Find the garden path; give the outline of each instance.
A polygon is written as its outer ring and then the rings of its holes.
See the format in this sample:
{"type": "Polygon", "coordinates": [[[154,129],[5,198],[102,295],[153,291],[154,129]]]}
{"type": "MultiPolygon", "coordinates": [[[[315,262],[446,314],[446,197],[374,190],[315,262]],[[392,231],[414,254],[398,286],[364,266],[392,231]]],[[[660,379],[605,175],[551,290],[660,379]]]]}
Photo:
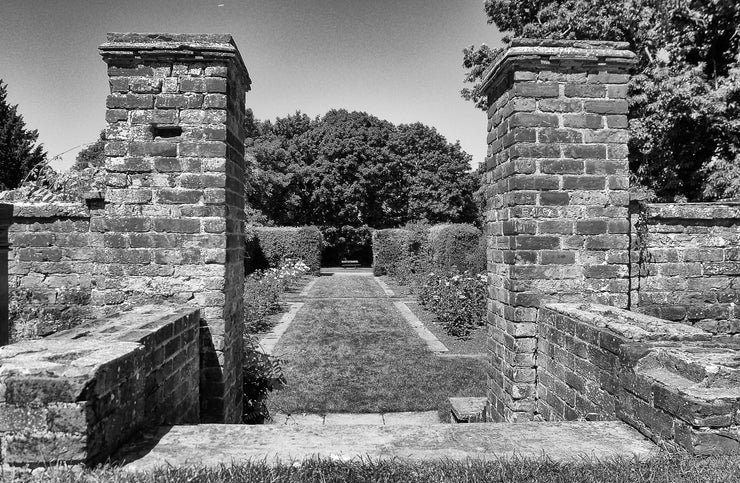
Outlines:
{"type": "Polygon", "coordinates": [[[295,298],[294,303],[304,304],[293,312],[293,320],[273,349],[283,359],[288,381],[287,389],[274,393],[268,403],[275,418],[275,425],[204,425],[164,427],[148,432],[120,452],[117,459],[129,471],[148,471],[161,466],[218,465],[251,461],[298,461],[318,457],[341,461],[365,459],[440,460],[498,459],[512,456],[569,460],[585,456],[606,459],[618,456],[648,458],[655,454],[657,448],[633,429],[620,421],[543,423],[443,424],[435,421],[436,412],[450,411],[445,405],[449,396],[480,395],[484,393],[485,376],[481,360],[474,358],[443,358],[435,356],[404,319],[387,292],[372,276],[358,273],[353,276],[336,274],[318,278],[306,293],[295,298]]]}
{"type": "Polygon", "coordinates": [[[385,425],[392,421],[417,421],[421,424],[438,422],[437,414],[445,421],[449,416],[449,396],[480,396],[485,394],[485,375],[483,361],[474,358],[442,359],[435,355],[447,352],[447,348],[435,337],[393,291],[370,272],[358,270],[336,270],[315,279],[308,289],[290,296],[291,309],[272,333],[262,338],[261,345],[265,350],[282,361],[287,381],[286,388],[272,393],[268,400],[268,406],[275,422],[307,424],[327,424],[331,421],[345,421],[349,414],[364,414],[353,417],[357,421],[382,421],[385,425]],[[413,417],[393,417],[393,413],[411,413],[418,413],[413,417]]]}

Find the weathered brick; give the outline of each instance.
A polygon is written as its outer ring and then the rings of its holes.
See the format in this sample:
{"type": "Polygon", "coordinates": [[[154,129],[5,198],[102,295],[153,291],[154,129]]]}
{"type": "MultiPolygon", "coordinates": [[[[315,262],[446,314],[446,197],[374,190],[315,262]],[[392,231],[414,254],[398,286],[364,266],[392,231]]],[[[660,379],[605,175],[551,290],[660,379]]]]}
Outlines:
{"type": "Polygon", "coordinates": [[[606,93],[607,91],[606,86],[595,84],[566,84],[564,90],[565,97],[588,98],[601,98],[606,97],[606,93]]]}
{"type": "Polygon", "coordinates": [[[559,97],[559,87],[557,83],[529,82],[516,82],[513,91],[516,95],[528,97],[543,98],[559,97]]]}
{"type": "Polygon", "coordinates": [[[583,113],[579,114],[563,114],[563,123],[564,127],[595,129],[601,129],[603,126],[603,119],[601,115],[590,113],[583,113]]]}
{"type": "Polygon", "coordinates": [[[592,100],[584,101],[584,110],[590,113],[616,115],[628,113],[628,104],[626,100],[620,100],[592,100]]]}
{"type": "Polygon", "coordinates": [[[227,93],[227,84],[225,78],[217,77],[207,77],[203,78],[180,78],[180,92],[196,92],[219,93],[227,93]]]}
{"type": "Polygon", "coordinates": [[[115,93],[107,96],[106,107],[110,109],[145,109],[153,107],[154,100],[153,96],[149,94],[123,94],[115,93]]]}
{"type": "Polygon", "coordinates": [[[562,147],[564,157],[568,158],[583,159],[602,159],[606,158],[606,146],[598,144],[585,144],[581,145],[573,144],[569,144],[562,147]]]}
{"type": "Polygon", "coordinates": [[[553,114],[528,113],[526,112],[518,112],[513,114],[509,119],[509,124],[510,128],[519,127],[558,127],[559,123],[558,116],[553,114]]]}
{"type": "Polygon", "coordinates": [[[538,102],[539,109],[543,112],[569,112],[574,113],[582,111],[582,101],[569,99],[543,99],[538,102]]]}

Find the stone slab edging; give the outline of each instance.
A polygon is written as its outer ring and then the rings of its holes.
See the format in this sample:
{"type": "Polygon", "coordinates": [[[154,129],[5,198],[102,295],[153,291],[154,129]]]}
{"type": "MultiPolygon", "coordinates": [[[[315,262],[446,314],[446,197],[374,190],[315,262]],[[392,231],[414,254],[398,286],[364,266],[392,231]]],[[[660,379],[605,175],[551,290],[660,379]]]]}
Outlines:
{"type": "Polygon", "coordinates": [[[374,277],[376,282],[378,283],[384,292],[386,296],[392,297],[396,296],[392,289],[382,280],[378,277],[374,277]]]}
{"type": "Polygon", "coordinates": [[[398,310],[411,327],[426,344],[429,350],[434,353],[445,353],[450,350],[430,331],[426,327],[423,323],[410,309],[404,302],[394,301],[393,304],[398,310]]]}
{"type": "Polygon", "coordinates": [[[375,425],[379,426],[392,425],[426,425],[439,423],[439,416],[437,411],[407,411],[405,412],[375,413],[349,413],[305,414],[287,414],[279,413],[274,416],[272,424],[285,426],[346,425],[375,425]]]}
{"type": "Polygon", "coordinates": [[[267,334],[262,338],[260,340],[259,344],[265,354],[272,355],[275,348],[280,339],[290,326],[299,310],[305,305],[303,302],[291,302],[289,311],[282,316],[278,324],[267,334]]]}

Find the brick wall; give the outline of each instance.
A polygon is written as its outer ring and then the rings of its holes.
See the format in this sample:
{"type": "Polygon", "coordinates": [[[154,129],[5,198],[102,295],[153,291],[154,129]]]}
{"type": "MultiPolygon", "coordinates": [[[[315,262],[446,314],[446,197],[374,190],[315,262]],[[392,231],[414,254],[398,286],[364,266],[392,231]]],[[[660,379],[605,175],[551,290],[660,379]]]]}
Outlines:
{"type": "Polygon", "coordinates": [[[99,47],[108,70],[111,92],[107,100],[106,187],[105,216],[91,221],[91,230],[103,233],[103,242],[94,252],[101,276],[92,291],[93,302],[118,310],[120,306],[135,306],[157,297],[178,302],[191,302],[201,307],[205,323],[202,329],[201,414],[205,422],[239,422],[241,417],[242,326],[244,189],[243,127],[245,94],[251,84],[242,59],[229,34],[109,34],[107,42],[99,47]]]}
{"type": "Polygon", "coordinates": [[[625,44],[602,42],[517,40],[496,60],[484,78],[483,89],[488,98],[488,153],[484,183],[486,201],[486,234],[488,238],[489,308],[489,400],[492,420],[531,420],[536,414],[535,393],[536,308],[541,301],[577,301],[587,299],[622,307],[627,307],[628,279],[628,234],[627,93],[628,71],[635,58],[625,44]]]}
{"type": "Polygon", "coordinates": [[[37,466],[57,462],[102,462],[141,429],[166,424],[195,423],[199,422],[199,359],[198,336],[200,317],[197,309],[182,309],[166,306],[145,306],[124,314],[101,320],[39,340],[21,342],[0,348],[0,440],[0,464],[37,466]]]}
{"type": "Polygon", "coordinates": [[[9,227],[12,222],[12,215],[13,209],[11,205],[5,204],[0,204],[0,346],[8,344],[10,332],[9,328],[8,313],[9,293],[8,286],[8,256],[9,252],[8,241],[8,231],[9,227]]]}
{"type": "Polygon", "coordinates": [[[9,228],[9,240],[11,248],[9,263],[9,285],[11,289],[20,288],[32,290],[37,302],[47,307],[69,304],[73,294],[78,294],[84,299],[89,299],[95,277],[93,261],[93,247],[102,243],[102,234],[94,234],[90,232],[90,209],[81,201],[80,203],[14,203],[12,223],[9,228]]]}
{"type": "Polygon", "coordinates": [[[649,316],[597,304],[547,304],[539,309],[537,352],[537,417],[549,421],[619,419],[628,423],[656,443],[681,448],[693,454],[732,454],[740,450],[740,412],[740,389],[736,386],[740,373],[736,362],[740,356],[740,343],[736,340],[717,338],[697,327],[666,321],[649,316]]]}
{"type": "Polygon", "coordinates": [[[670,320],[694,325],[713,333],[740,336],[740,204],[704,203],[685,204],[649,204],[635,205],[631,215],[632,227],[631,309],[670,320]]]}

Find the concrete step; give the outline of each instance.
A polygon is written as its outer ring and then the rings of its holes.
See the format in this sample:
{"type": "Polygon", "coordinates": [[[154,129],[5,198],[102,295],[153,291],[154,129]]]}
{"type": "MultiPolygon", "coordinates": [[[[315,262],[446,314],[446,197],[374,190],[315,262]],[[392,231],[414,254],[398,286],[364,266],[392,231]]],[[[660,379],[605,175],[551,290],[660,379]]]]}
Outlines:
{"type": "Polygon", "coordinates": [[[162,465],[214,465],[244,462],[249,460],[290,461],[319,457],[347,460],[359,457],[407,459],[411,460],[468,459],[492,459],[515,456],[538,457],[545,456],[557,460],[590,456],[600,458],[619,456],[647,458],[656,452],[656,447],[633,429],[618,421],[600,422],[517,423],[434,424],[424,426],[406,425],[205,425],[164,427],[143,436],[135,443],[123,449],[118,458],[132,471],[146,471],[162,465]]]}

